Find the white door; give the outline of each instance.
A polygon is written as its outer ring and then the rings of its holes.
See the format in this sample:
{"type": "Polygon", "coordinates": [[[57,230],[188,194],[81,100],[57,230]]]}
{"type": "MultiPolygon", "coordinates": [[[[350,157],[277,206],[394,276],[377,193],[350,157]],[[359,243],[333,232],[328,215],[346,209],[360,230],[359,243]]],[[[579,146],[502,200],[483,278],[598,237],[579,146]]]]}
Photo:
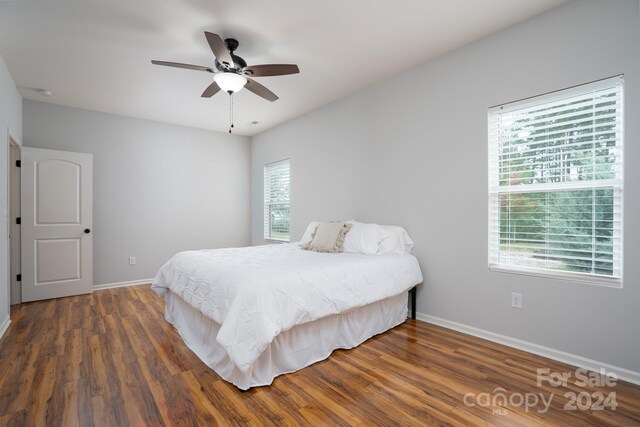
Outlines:
{"type": "Polygon", "coordinates": [[[22,302],[88,293],[92,292],[93,283],[92,258],[92,155],[68,152],[23,147],[21,159],[22,171],[21,188],[22,268],[22,302]]]}

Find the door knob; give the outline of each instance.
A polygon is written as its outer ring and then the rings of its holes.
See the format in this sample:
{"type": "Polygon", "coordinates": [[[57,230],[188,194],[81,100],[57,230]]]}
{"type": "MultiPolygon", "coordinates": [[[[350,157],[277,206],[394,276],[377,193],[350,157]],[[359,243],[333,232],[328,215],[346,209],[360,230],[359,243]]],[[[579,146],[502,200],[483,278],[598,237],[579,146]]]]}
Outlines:
{"type": "Polygon", "coordinates": [[[92,231],[88,228],[86,228],[85,230],[84,228],[84,233],[88,234],[92,231]]]}

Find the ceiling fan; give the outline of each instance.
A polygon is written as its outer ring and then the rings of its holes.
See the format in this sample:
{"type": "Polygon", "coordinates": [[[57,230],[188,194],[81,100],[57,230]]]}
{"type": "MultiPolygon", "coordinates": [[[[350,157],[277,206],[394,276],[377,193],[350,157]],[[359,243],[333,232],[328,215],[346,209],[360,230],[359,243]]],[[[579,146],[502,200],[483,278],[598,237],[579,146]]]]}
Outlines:
{"type": "Polygon", "coordinates": [[[221,90],[232,94],[244,88],[271,102],[278,100],[278,96],[261,84],[255,81],[251,77],[279,76],[299,73],[298,65],[291,64],[271,64],[247,66],[246,60],[233,53],[239,45],[238,40],[231,38],[223,39],[217,34],[204,31],[207,41],[215,57],[214,64],[215,68],[195,65],[163,61],[151,60],[153,64],[208,72],[214,74],[213,81],[204,91],[201,96],[207,98],[211,97],[221,90]]]}

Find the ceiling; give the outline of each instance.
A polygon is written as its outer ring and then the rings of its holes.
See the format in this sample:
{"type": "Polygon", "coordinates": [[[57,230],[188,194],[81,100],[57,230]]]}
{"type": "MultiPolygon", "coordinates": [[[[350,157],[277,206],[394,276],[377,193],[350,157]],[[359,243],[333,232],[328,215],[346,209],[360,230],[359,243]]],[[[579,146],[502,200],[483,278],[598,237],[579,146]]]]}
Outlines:
{"type": "Polygon", "coordinates": [[[153,59],[212,66],[213,57],[203,34],[205,30],[238,39],[241,44],[236,52],[250,64],[275,63],[297,63],[301,71],[299,75],[255,78],[281,97],[273,104],[245,90],[234,95],[235,133],[251,136],[354,92],[384,78],[508,27],[562,4],[567,0],[334,0],[313,1],[295,0],[260,1],[256,0],[12,0],[0,2],[0,51],[24,98],[80,108],[227,132],[229,116],[229,97],[222,92],[208,100],[199,97],[212,78],[210,73],[151,65],[153,59]],[[51,90],[53,96],[45,97],[36,88],[51,90]]]}

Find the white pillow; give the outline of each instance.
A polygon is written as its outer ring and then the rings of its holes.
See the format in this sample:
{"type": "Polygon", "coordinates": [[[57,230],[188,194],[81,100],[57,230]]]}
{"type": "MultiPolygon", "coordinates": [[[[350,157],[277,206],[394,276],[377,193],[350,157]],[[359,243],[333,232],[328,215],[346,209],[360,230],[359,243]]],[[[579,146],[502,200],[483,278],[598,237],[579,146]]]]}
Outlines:
{"type": "Polygon", "coordinates": [[[379,245],[388,235],[382,227],[376,224],[369,224],[353,221],[347,222],[353,225],[351,229],[346,235],[342,251],[351,253],[374,254],[378,253],[379,245]]]}
{"type": "Polygon", "coordinates": [[[385,231],[386,237],[382,240],[378,246],[378,253],[383,254],[389,253],[396,254],[407,254],[411,253],[414,243],[404,228],[399,226],[388,226],[382,225],[381,228],[385,231]]]}
{"type": "Polygon", "coordinates": [[[301,246],[307,244],[312,241],[312,236],[314,232],[319,224],[319,222],[317,221],[312,221],[308,226],[305,232],[300,240],[300,244],[301,246]]]}

